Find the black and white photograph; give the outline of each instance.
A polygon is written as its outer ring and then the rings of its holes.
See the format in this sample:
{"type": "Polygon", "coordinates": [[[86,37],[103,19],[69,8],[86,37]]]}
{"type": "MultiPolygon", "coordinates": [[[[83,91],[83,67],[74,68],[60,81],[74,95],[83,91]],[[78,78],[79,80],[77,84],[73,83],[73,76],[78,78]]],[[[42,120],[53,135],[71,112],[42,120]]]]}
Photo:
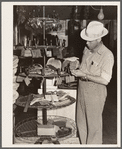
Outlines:
{"type": "Polygon", "coordinates": [[[121,123],[120,119],[121,115],[120,111],[121,107],[120,94],[120,39],[120,1],[94,1],[75,1],[77,2],[69,1],[56,2],[52,1],[40,1],[36,2],[30,1],[21,1],[15,2],[1,2],[1,23],[2,27],[1,32],[2,50],[1,48],[2,82],[2,96],[1,100],[2,116],[1,120],[2,128],[2,147],[41,147],[81,147],[120,147],[121,143],[121,123]]]}

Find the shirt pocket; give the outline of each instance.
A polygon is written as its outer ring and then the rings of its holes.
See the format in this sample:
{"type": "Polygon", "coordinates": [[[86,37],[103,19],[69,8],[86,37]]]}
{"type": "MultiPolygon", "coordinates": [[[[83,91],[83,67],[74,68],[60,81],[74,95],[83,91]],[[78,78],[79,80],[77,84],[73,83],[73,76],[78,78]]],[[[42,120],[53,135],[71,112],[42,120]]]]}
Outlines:
{"type": "Polygon", "coordinates": [[[101,73],[100,68],[98,62],[94,61],[92,61],[90,68],[90,73],[94,75],[100,76],[100,71],[101,73]]]}

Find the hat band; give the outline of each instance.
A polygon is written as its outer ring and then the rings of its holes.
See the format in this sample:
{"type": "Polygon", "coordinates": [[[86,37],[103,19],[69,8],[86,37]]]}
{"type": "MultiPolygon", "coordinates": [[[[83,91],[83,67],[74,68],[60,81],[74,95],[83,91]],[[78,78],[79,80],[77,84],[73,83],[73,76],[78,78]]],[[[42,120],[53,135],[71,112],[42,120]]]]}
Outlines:
{"type": "Polygon", "coordinates": [[[103,30],[101,33],[97,34],[92,34],[94,33],[91,34],[86,31],[88,30],[85,30],[86,35],[87,37],[95,39],[93,38],[98,38],[103,34],[103,30]]]}

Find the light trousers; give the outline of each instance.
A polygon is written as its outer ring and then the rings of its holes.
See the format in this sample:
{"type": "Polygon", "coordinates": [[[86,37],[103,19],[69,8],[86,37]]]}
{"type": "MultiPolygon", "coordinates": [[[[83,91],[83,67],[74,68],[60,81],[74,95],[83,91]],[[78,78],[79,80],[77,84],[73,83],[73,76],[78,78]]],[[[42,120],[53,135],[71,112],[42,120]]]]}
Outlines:
{"type": "Polygon", "coordinates": [[[106,86],[101,84],[98,84],[93,82],[87,81],[89,82],[79,80],[78,95],[77,108],[77,112],[76,121],[79,134],[79,138],[82,144],[102,144],[102,114],[106,98],[107,94],[106,86]]]}

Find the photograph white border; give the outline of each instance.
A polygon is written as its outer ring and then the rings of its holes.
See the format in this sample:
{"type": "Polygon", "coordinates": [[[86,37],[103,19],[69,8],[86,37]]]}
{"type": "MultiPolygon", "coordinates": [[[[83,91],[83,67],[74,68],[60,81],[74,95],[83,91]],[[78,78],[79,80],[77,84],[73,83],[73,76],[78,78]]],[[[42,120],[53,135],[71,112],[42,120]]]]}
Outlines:
{"type": "MultiPolygon", "coordinates": [[[[118,50],[117,53],[117,80],[118,85],[117,88],[117,115],[117,125],[118,123],[117,132],[117,144],[115,145],[71,145],[71,147],[116,147],[120,147],[121,143],[121,124],[120,126],[121,118],[120,120],[121,115],[120,110],[121,106],[120,95],[120,2],[116,1],[103,2],[101,1],[95,2],[89,1],[85,2],[79,1],[71,2],[67,2],[61,1],[63,2],[2,2],[1,5],[1,21],[2,27],[1,31],[2,37],[1,35],[2,43],[2,47],[1,51],[2,55],[1,57],[2,61],[2,99],[1,98],[2,105],[1,103],[2,111],[2,147],[29,147],[49,147],[49,145],[41,145],[25,144],[27,145],[19,144],[12,144],[13,140],[12,141],[13,128],[12,123],[13,125],[13,118],[12,120],[13,115],[12,110],[13,112],[13,107],[12,102],[13,104],[13,86],[12,82],[13,80],[13,49],[13,5],[105,5],[117,5],[118,9],[117,16],[117,46],[118,50]]],[[[50,145],[50,147],[69,147],[69,145],[59,145],[53,146],[55,145],[50,145]]]]}

